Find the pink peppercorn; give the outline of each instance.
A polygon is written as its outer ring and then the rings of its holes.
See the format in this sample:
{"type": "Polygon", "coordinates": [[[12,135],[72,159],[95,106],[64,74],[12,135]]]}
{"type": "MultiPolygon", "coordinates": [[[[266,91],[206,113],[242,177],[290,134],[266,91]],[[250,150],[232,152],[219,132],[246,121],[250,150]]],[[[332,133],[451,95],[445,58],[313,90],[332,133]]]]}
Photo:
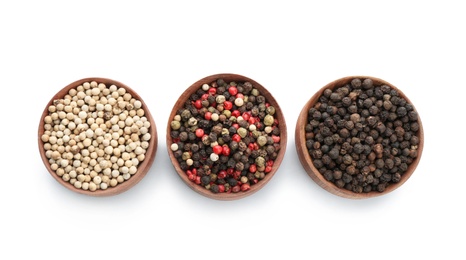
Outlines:
{"type": "Polygon", "coordinates": [[[212,114],[212,113],[208,111],[208,113],[207,111],[204,115],[204,118],[207,120],[211,120],[212,114]]]}
{"type": "Polygon", "coordinates": [[[231,86],[228,90],[228,92],[231,94],[229,95],[235,96],[238,92],[237,88],[235,86],[231,86]]]}
{"type": "Polygon", "coordinates": [[[236,170],[235,172],[234,170],[233,176],[235,179],[239,179],[241,175],[241,171],[236,170]]]}
{"type": "Polygon", "coordinates": [[[266,162],[266,166],[273,166],[274,162],[273,160],[269,160],[266,162]]]}
{"type": "Polygon", "coordinates": [[[208,91],[209,94],[214,95],[215,95],[217,91],[216,88],[210,88],[208,91]]]}
{"type": "Polygon", "coordinates": [[[245,111],[242,115],[243,119],[247,121],[248,121],[250,117],[250,113],[246,112],[245,111]]]}
{"type": "Polygon", "coordinates": [[[198,109],[202,108],[202,104],[201,100],[197,100],[193,102],[194,107],[198,109]]]}
{"type": "Polygon", "coordinates": [[[236,186],[235,186],[231,189],[233,193],[238,193],[241,189],[242,188],[238,185],[236,186]]]}
{"type": "Polygon", "coordinates": [[[218,145],[217,145],[212,148],[214,153],[219,155],[220,154],[221,154],[223,150],[222,146],[218,145]]]}
{"type": "Polygon", "coordinates": [[[225,186],[223,184],[219,184],[218,187],[218,192],[221,193],[225,192],[225,186]]]}
{"type": "Polygon", "coordinates": [[[235,134],[232,136],[232,140],[236,142],[240,142],[241,140],[241,136],[239,134],[235,134]]]}
{"type": "MultiPolygon", "coordinates": [[[[232,102],[228,101],[224,101],[226,102],[223,102],[224,109],[227,110],[231,110],[233,106],[232,102]]],[[[238,112],[239,114],[239,111],[238,112]]]]}
{"type": "Polygon", "coordinates": [[[200,137],[204,136],[204,130],[200,128],[199,128],[197,129],[196,129],[195,133],[198,138],[202,138],[200,137]]]}
{"type": "Polygon", "coordinates": [[[227,146],[229,145],[223,145],[222,148],[222,155],[227,156],[229,156],[231,151],[231,149],[227,146]]]}
{"type": "Polygon", "coordinates": [[[188,173],[188,179],[192,181],[195,181],[196,177],[195,175],[191,174],[188,173]]]}
{"type": "Polygon", "coordinates": [[[227,176],[227,172],[224,170],[220,171],[217,175],[218,180],[219,179],[223,179],[227,176]]]}
{"type": "Polygon", "coordinates": [[[241,191],[246,191],[250,189],[250,185],[246,183],[243,183],[241,186],[241,191]]]}

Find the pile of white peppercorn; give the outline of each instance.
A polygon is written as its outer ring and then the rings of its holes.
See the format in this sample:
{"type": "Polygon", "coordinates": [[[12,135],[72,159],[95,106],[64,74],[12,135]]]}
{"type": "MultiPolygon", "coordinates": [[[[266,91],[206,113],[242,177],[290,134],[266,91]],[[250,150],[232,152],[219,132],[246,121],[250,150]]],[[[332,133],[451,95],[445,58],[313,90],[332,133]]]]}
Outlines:
{"type": "Polygon", "coordinates": [[[139,166],[145,158],[151,137],[150,130],[151,125],[145,114],[141,101],[136,99],[122,87],[114,85],[107,86],[103,83],[92,81],[84,83],[69,90],[63,98],[54,100],[48,108],[48,113],[43,120],[44,132],[41,137],[46,158],[50,164],[50,168],[62,179],[78,189],[93,191],[111,188],[130,179],[132,175],[136,174],[139,166]]]}

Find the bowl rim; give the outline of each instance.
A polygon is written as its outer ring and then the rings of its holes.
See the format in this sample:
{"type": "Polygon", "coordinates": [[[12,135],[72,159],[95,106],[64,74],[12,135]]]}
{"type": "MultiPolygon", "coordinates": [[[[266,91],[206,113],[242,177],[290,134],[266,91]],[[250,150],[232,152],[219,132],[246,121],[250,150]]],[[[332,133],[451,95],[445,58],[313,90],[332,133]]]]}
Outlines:
{"type": "Polygon", "coordinates": [[[320,187],[333,194],[344,198],[353,199],[363,199],[377,197],[390,193],[404,184],[412,175],[415,171],[421,159],[424,146],[424,131],[420,115],[415,106],[405,94],[396,86],[380,78],[369,76],[354,75],[340,78],[328,83],[313,94],[303,107],[297,119],[295,130],[295,144],[299,159],[303,167],[312,180],[320,186],[320,187]],[[397,183],[391,183],[383,192],[373,191],[366,193],[356,193],[343,188],[338,188],[334,183],[327,181],[314,165],[306,146],[305,132],[305,128],[308,118],[308,111],[318,100],[323,93],[325,89],[334,89],[351,82],[353,78],[370,79],[379,86],[385,84],[398,91],[398,94],[411,104],[418,115],[419,130],[417,134],[419,138],[418,151],[418,155],[408,167],[407,171],[401,176],[401,180],[397,183]]]}
{"type": "Polygon", "coordinates": [[[38,130],[38,146],[40,155],[43,163],[50,175],[59,183],[66,188],[76,193],[98,197],[111,196],[125,192],[141,181],[150,169],[154,161],[157,150],[158,142],[156,125],[149,108],[140,95],[133,89],[127,85],[118,81],[109,78],[99,77],[88,77],[80,79],[68,84],[53,95],[46,105],[41,115],[38,130]],[[84,190],[76,188],[69,182],[64,180],[55,173],[52,169],[44,150],[44,144],[41,137],[45,130],[44,127],[44,119],[48,114],[48,108],[54,100],[63,98],[72,89],[86,82],[91,82],[95,81],[98,83],[104,83],[107,87],[110,85],[115,85],[123,88],[135,98],[141,102],[145,113],[145,116],[151,124],[149,131],[151,138],[149,142],[149,147],[146,151],[145,157],[141,164],[138,167],[137,172],[128,179],[114,187],[109,187],[104,190],[99,189],[95,191],[84,190]]]}
{"type": "Polygon", "coordinates": [[[183,91],[173,106],[169,115],[166,127],[166,146],[169,157],[176,173],[188,187],[199,194],[212,199],[226,201],[240,199],[252,195],[264,187],[272,178],[280,167],[286,151],[287,141],[287,130],[285,118],[283,112],[275,98],[272,95],[264,86],[253,79],[239,74],[229,73],[219,73],[206,76],[196,81],[183,91]],[[274,106],[277,112],[276,114],[279,121],[280,133],[280,150],[270,172],[266,174],[264,179],[260,180],[257,184],[251,185],[250,190],[244,192],[242,191],[235,193],[214,193],[195,183],[189,180],[186,174],[181,168],[170,147],[172,143],[170,132],[171,132],[171,128],[170,124],[177,112],[189,98],[196,91],[205,83],[209,84],[222,77],[227,82],[233,81],[240,82],[244,82],[248,81],[253,84],[254,88],[258,89],[262,95],[266,97],[267,102],[274,106]]]}

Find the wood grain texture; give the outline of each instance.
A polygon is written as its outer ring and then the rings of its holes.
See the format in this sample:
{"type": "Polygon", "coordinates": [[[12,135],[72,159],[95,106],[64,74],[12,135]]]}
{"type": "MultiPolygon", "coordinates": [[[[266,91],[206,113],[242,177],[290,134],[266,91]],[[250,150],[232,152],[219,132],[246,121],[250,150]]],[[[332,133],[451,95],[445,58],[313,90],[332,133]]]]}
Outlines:
{"type": "MultiPolygon", "coordinates": [[[[308,110],[313,107],[323,93],[325,89],[335,89],[351,82],[352,79],[357,78],[364,79],[369,78],[373,81],[375,85],[385,84],[398,91],[399,95],[405,99],[406,101],[414,106],[407,96],[399,89],[393,85],[381,79],[369,76],[348,76],[334,81],[324,86],[311,97],[302,109],[298,117],[295,130],[295,144],[299,159],[304,169],[312,179],[315,182],[321,187],[331,193],[341,197],[352,199],[363,199],[380,196],[391,192],[402,185],[411,177],[419,163],[421,158],[424,145],[424,135],[423,128],[420,117],[418,112],[418,122],[420,127],[418,133],[419,140],[418,151],[418,155],[409,166],[406,172],[402,175],[401,180],[397,183],[392,183],[382,192],[373,191],[368,193],[356,193],[345,189],[341,189],[331,182],[327,181],[315,167],[310,156],[306,145],[305,132],[305,128],[308,118],[308,110]]],[[[417,112],[416,108],[413,109],[417,112]]]]}
{"type": "Polygon", "coordinates": [[[128,86],[120,82],[111,79],[94,77],[90,77],[81,79],[69,84],[52,97],[45,107],[45,108],[40,119],[38,131],[38,144],[40,155],[45,166],[52,177],[63,186],[74,192],[87,195],[100,197],[101,196],[111,196],[119,194],[128,190],[142,180],[152,166],[157,150],[157,129],[153,118],[146,104],[140,96],[132,89],[128,86]],[[109,187],[105,190],[100,190],[92,191],[75,188],[73,185],[65,181],[52,170],[49,161],[45,155],[44,144],[41,139],[41,137],[44,132],[44,119],[48,114],[48,108],[54,100],[63,98],[72,89],[86,82],[90,82],[95,81],[98,83],[103,83],[108,87],[113,84],[123,88],[135,98],[141,101],[146,117],[152,126],[149,129],[151,136],[148,149],[146,151],[145,158],[139,165],[136,173],[123,183],[121,183],[114,187],[109,187]]]}
{"type": "Polygon", "coordinates": [[[256,81],[242,75],[227,73],[208,76],[195,82],[182,93],[174,105],[170,115],[168,119],[166,131],[166,146],[171,161],[178,176],[193,190],[197,193],[212,199],[221,200],[235,200],[240,199],[255,193],[265,186],[272,178],[278,169],[282,161],[286,151],[287,141],[287,130],[284,116],[280,107],[276,100],[268,90],[256,81]],[[268,103],[276,108],[276,117],[279,121],[280,137],[280,150],[272,168],[271,172],[267,173],[265,177],[255,185],[251,185],[251,189],[245,192],[231,193],[218,193],[216,194],[189,180],[186,174],[180,167],[178,162],[170,148],[172,141],[170,134],[171,130],[170,124],[179,109],[183,108],[184,104],[189,98],[194,93],[205,83],[209,84],[220,78],[224,79],[227,82],[235,81],[236,82],[244,82],[248,81],[252,83],[266,99],[268,103]]]}

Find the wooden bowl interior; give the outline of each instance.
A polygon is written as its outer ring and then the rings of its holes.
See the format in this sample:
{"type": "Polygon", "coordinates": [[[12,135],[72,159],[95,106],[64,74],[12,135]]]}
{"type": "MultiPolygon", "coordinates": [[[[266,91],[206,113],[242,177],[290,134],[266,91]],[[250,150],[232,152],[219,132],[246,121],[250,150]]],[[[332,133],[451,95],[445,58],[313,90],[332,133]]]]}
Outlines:
{"type": "Polygon", "coordinates": [[[406,95],[399,89],[393,85],[381,79],[368,76],[349,76],[334,81],[323,87],[310,98],[301,111],[298,118],[295,130],[295,143],[299,159],[306,172],[317,184],[329,192],[338,196],[351,199],[361,199],[374,197],[389,193],[404,184],[412,175],[420,161],[424,145],[424,135],[421,120],[418,113],[419,130],[417,135],[419,139],[418,151],[418,155],[409,166],[406,172],[401,176],[401,180],[397,183],[390,184],[383,192],[373,191],[366,193],[356,193],[345,189],[341,189],[331,182],[327,181],[314,165],[307,149],[305,135],[305,128],[308,118],[308,110],[314,106],[322,95],[325,89],[335,89],[351,82],[352,79],[357,78],[363,79],[368,78],[374,82],[374,85],[378,85],[385,84],[398,91],[399,95],[404,98],[407,102],[412,104],[406,95]]]}
{"type": "Polygon", "coordinates": [[[146,175],[152,164],[156,154],[157,148],[157,132],[155,123],[146,104],[140,96],[131,88],[120,82],[105,78],[86,78],[78,80],[66,86],[53,96],[47,104],[43,112],[39,123],[38,136],[38,144],[41,157],[44,164],[50,174],[54,179],[67,188],[75,192],[82,194],[94,196],[109,196],[116,195],[128,190],[136,184],[146,175]],[[136,173],[127,180],[114,187],[109,187],[104,190],[99,189],[95,191],[92,191],[75,188],[72,184],[64,180],[55,173],[52,169],[44,150],[44,144],[41,139],[41,137],[45,131],[44,126],[44,119],[48,114],[48,108],[54,100],[63,98],[72,89],[86,82],[96,81],[98,83],[104,83],[107,87],[113,84],[118,87],[122,87],[135,98],[141,101],[146,117],[152,126],[149,129],[151,136],[148,149],[146,151],[145,158],[139,166],[136,173]]]}
{"type": "Polygon", "coordinates": [[[285,119],[278,103],[269,91],[260,84],[254,80],[241,75],[233,74],[217,74],[215,75],[208,76],[198,81],[193,84],[183,92],[176,102],[172,110],[168,120],[166,138],[167,148],[170,159],[177,173],[180,177],[191,189],[200,194],[209,198],[220,200],[236,200],[250,195],[258,191],[268,183],[278,169],[283,159],[286,149],[287,139],[287,135],[285,119]],[[210,84],[220,78],[224,79],[227,82],[235,81],[236,82],[244,82],[248,81],[252,83],[254,87],[258,89],[262,95],[266,98],[267,102],[276,108],[276,116],[279,121],[280,137],[280,150],[272,168],[271,172],[267,173],[264,179],[251,186],[250,190],[245,192],[241,191],[237,193],[214,193],[195,183],[189,180],[185,172],[180,167],[179,163],[173,154],[170,148],[172,141],[170,133],[171,131],[170,123],[173,119],[179,109],[183,108],[185,103],[193,93],[194,93],[205,83],[210,84]]]}

